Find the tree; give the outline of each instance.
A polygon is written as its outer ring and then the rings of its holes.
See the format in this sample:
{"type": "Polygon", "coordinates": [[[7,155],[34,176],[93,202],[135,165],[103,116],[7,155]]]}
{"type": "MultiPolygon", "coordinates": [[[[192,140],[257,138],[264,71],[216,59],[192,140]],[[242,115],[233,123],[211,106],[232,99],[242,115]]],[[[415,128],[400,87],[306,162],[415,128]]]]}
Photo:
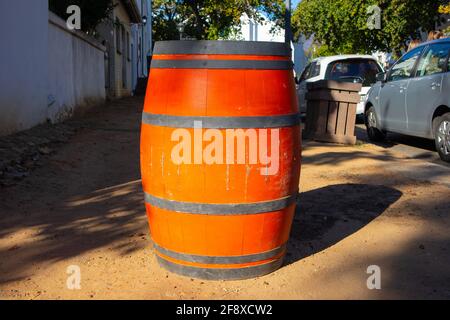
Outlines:
{"type": "Polygon", "coordinates": [[[315,41],[324,46],[322,54],[357,53],[368,53],[378,50],[392,51],[397,52],[404,48],[410,39],[418,38],[420,31],[428,31],[433,30],[440,16],[439,6],[448,1],[440,0],[316,0],[303,0],[297,8],[293,16],[293,25],[296,38],[301,34],[308,36],[314,35],[315,41]],[[368,20],[375,12],[368,12],[368,8],[374,5],[381,9],[381,29],[371,29],[368,24],[368,20]]]}
{"type": "MultiPolygon", "coordinates": [[[[441,14],[450,15],[450,2],[449,4],[440,6],[439,11],[441,14]]],[[[448,26],[444,31],[443,29],[444,34],[448,36],[450,36],[450,26],[448,26]]]]}
{"type": "Polygon", "coordinates": [[[450,15],[450,4],[446,4],[445,6],[444,4],[439,7],[439,11],[441,14],[445,14],[450,15]]]}
{"type": "Polygon", "coordinates": [[[199,39],[215,39],[226,38],[237,31],[240,27],[240,19],[243,13],[244,13],[258,21],[262,19],[256,12],[263,12],[270,20],[275,21],[278,25],[282,25],[282,19],[285,8],[282,0],[187,0],[153,0],[154,40],[172,40],[179,39],[181,30],[188,37],[199,39]]]}
{"type": "Polygon", "coordinates": [[[49,9],[56,14],[62,18],[66,19],[70,16],[66,13],[68,7],[72,5],[76,5],[80,7],[82,19],[81,20],[81,28],[84,32],[89,33],[93,33],[98,24],[108,18],[115,5],[114,5],[112,0],[49,0],[49,9]]]}

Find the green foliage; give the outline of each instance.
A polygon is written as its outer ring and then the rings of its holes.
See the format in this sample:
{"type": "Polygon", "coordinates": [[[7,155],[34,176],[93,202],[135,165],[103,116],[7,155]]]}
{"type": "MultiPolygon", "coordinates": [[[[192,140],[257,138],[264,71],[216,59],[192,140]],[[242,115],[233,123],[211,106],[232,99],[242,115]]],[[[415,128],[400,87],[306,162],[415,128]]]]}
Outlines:
{"type": "Polygon", "coordinates": [[[238,33],[240,24],[240,18],[243,13],[258,20],[257,11],[264,12],[269,19],[277,22],[280,26],[283,21],[282,17],[284,13],[284,9],[283,0],[277,0],[273,1],[265,0],[153,0],[153,17],[154,41],[179,39],[180,35],[179,29],[183,29],[184,36],[199,39],[209,39],[213,40],[222,38],[233,37],[238,33]]]}
{"type": "Polygon", "coordinates": [[[81,26],[82,30],[88,33],[92,33],[95,29],[98,24],[107,18],[114,7],[113,0],[49,0],[49,9],[56,14],[62,18],[66,20],[69,16],[66,12],[67,8],[72,5],[76,5],[80,7],[81,11],[81,26]]]}
{"type": "MultiPolygon", "coordinates": [[[[442,14],[450,15],[450,3],[448,3],[448,4],[440,6],[439,11],[442,14]]],[[[447,27],[447,28],[443,30],[443,31],[446,36],[450,36],[450,26],[447,27]]]]}
{"type": "Polygon", "coordinates": [[[441,14],[445,14],[450,15],[450,3],[448,3],[446,4],[444,6],[444,4],[439,7],[439,11],[441,14]]]}
{"type": "Polygon", "coordinates": [[[369,53],[378,50],[397,51],[401,50],[411,38],[417,38],[420,30],[426,31],[433,30],[439,17],[439,5],[449,1],[443,0],[319,0],[303,0],[297,8],[293,16],[293,27],[296,38],[301,34],[308,36],[314,35],[315,41],[325,46],[324,54],[369,53]],[[370,30],[367,23],[370,15],[367,11],[371,5],[377,5],[381,10],[381,29],[370,30]]]}

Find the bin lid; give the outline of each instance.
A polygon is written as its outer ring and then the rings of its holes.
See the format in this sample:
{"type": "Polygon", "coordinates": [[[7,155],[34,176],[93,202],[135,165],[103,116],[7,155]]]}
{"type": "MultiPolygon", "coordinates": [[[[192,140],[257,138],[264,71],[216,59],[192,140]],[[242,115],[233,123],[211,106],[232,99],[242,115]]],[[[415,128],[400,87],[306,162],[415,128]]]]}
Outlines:
{"type": "Polygon", "coordinates": [[[307,87],[309,91],[313,90],[326,89],[340,90],[347,91],[360,92],[362,88],[362,84],[358,83],[353,83],[336,81],[332,80],[320,80],[320,81],[308,83],[307,87]]]}

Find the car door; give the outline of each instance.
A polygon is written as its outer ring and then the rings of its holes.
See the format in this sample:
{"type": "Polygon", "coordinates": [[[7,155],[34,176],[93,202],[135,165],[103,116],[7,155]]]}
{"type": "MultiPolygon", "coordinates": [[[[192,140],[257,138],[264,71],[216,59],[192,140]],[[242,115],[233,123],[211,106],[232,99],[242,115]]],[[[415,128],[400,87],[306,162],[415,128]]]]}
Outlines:
{"type": "Polygon", "coordinates": [[[414,73],[416,64],[423,50],[421,46],[405,54],[391,69],[388,75],[387,81],[381,85],[379,100],[380,110],[380,120],[384,129],[391,131],[403,133],[407,131],[406,95],[406,94],[410,78],[414,73]]]}
{"type": "Polygon", "coordinates": [[[431,44],[425,50],[417,66],[415,77],[411,79],[408,87],[406,103],[407,107],[407,113],[408,133],[412,135],[424,137],[431,137],[431,124],[428,117],[439,104],[440,95],[442,91],[442,86],[444,74],[447,70],[447,63],[450,47],[450,42],[444,43],[431,44]]]}

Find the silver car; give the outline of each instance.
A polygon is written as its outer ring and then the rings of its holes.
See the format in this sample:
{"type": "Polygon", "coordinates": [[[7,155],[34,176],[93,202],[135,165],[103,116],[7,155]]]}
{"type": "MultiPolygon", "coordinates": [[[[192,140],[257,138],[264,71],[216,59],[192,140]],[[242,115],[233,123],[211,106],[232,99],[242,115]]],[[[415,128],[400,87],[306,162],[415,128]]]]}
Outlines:
{"type": "Polygon", "coordinates": [[[384,140],[386,132],[395,132],[408,135],[426,138],[435,139],[437,151],[444,161],[450,162],[450,63],[449,59],[450,49],[450,37],[425,43],[408,52],[392,66],[388,72],[377,74],[377,83],[370,89],[365,106],[365,121],[369,138],[373,141],[384,140]]]}

